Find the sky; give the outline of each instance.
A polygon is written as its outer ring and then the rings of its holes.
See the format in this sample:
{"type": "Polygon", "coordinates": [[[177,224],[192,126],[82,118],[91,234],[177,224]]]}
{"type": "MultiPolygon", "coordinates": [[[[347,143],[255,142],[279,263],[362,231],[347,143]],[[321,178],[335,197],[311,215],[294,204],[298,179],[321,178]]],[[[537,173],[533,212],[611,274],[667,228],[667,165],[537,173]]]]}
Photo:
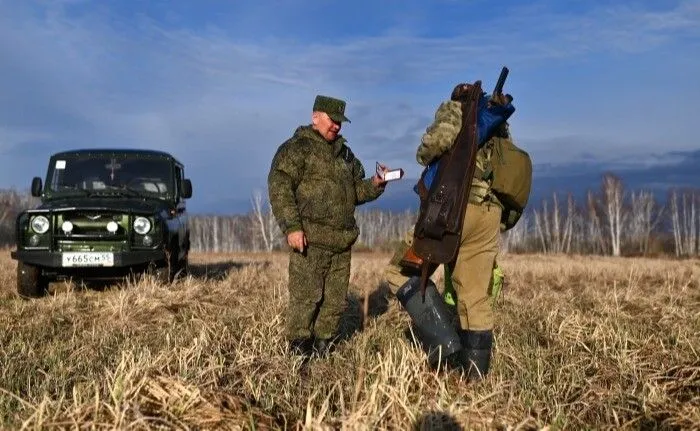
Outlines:
{"type": "Polygon", "coordinates": [[[265,191],[268,169],[276,148],[300,125],[309,123],[316,93],[346,99],[349,122],[341,132],[369,172],[377,161],[406,170],[408,178],[417,178],[422,168],[415,162],[415,150],[439,103],[448,97],[455,83],[482,80],[485,90],[492,89],[502,65],[511,69],[505,90],[513,95],[516,111],[509,123],[517,144],[529,151],[535,165],[535,181],[553,181],[546,173],[566,171],[575,165],[652,169],[684,162],[700,148],[694,129],[700,109],[700,0],[659,1],[547,0],[494,2],[483,0],[386,0],[382,1],[278,0],[190,0],[0,0],[0,188],[28,189],[32,176],[45,176],[48,156],[64,149],[109,147],[150,148],[168,151],[182,161],[195,189],[188,207],[194,212],[246,212],[254,190],[265,191]]]}

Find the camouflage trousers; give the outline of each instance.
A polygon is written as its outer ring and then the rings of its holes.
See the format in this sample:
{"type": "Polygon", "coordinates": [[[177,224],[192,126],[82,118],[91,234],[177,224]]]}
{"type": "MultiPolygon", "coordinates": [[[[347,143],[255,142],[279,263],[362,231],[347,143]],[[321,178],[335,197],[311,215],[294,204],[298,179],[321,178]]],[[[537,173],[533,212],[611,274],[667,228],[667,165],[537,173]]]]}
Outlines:
{"type": "Polygon", "coordinates": [[[287,312],[286,335],[289,340],[307,338],[313,336],[323,339],[329,339],[337,334],[340,318],[345,310],[350,273],[351,261],[351,251],[334,252],[311,245],[302,253],[291,251],[289,261],[289,300],[287,312]]]}
{"type": "MultiPolygon", "coordinates": [[[[467,330],[487,330],[493,328],[493,311],[492,284],[499,244],[501,208],[497,205],[489,203],[479,204],[468,203],[466,210],[465,224],[462,230],[461,243],[454,266],[444,272],[452,277],[445,284],[453,286],[457,299],[457,308],[461,328],[467,330]]],[[[413,274],[400,266],[399,263],[405,251],[413,243],[413,230],[411,229],[384,270],[384,278],[387,282],[391,291],[395,293],[413,274]]]]}

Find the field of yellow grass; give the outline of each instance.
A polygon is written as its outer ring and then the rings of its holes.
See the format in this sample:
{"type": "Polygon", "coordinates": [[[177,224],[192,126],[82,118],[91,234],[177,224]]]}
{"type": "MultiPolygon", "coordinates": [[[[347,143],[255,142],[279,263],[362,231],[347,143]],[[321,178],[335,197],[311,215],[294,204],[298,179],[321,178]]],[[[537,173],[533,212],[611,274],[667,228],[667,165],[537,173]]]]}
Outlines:
{"type": "Polygon", "coordinates": [[[355,253],[348,310],[342,321],[344,340],[329,357],[304,363],[288,352],[282,334],[286,299],[286,254],[236,254],[192,256],[192,275],[166,287],[151,279],[100,289],[79,289],[63,284],[53,285],[54,293],[38,300],[22,300],[15,295],[15,263],[4,249],[0,255],[0,429],[90,428],[95,429],[548,429],[700,429],[700,260],[507,255],[500,258],[507,277],[505,292],[497,304],[496,344],[491,374],[482,383],[470,384],[449,373],[429,371],[422,351],[410,343],[405,333],[409,320],[396,300],[381,287],[381,270],[389,254],[355,253]],[[364,292],[368,292],[369,316],[363,326],[364,292]]]}

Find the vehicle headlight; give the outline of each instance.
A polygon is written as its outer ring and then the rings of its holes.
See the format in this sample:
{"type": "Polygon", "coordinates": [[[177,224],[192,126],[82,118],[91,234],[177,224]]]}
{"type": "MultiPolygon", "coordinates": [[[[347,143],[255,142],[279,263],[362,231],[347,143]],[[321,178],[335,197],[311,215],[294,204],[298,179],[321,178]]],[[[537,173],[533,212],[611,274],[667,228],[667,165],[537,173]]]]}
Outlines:
{"type": "Polygon", "coordinates": [[[146,234],[150,231],[151,227],[151,223],[148,218],[142,217],[138,217],[134,220],[133,227],[135,231],[135,232],[141,235],[145,235],[146,234]]]}
{"type": "Polygon", "coordinates": [[[43,234],[47,232],[49,228],[50,224],[48,218],[42,215],[40,215],[33,218],[30,223],[31,229],[35,232],[39,234],[43,234]]]}

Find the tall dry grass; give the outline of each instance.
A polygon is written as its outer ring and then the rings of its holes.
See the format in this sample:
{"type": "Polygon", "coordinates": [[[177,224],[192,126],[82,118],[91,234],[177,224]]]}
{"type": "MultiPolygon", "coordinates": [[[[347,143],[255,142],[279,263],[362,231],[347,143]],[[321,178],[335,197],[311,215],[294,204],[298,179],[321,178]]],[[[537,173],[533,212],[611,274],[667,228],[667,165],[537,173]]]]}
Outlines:
{"type": "Polygon", "coordinates": [[[506,256],[501,259],[509,284],[498,304],[495,354],[491,373],[486,381],[470,385],[454,374],[429,371],[423,354],[404,335],[409,321],[394,298],[387,299],[379,287],[381,270],[389,255],[355,254],[348,310],[341,324],[345,339],[329,357],[307,363],[288,353],[282,335],[286,293],[286,255],[195,255],[192,276],[169,286],[159,286],[151,279],[101,290],[78,290],[66,285],[53,286],[57,292],[41,300],[20,300],[14,295],[14,264],[6,250],[0,257],[0,424],[7,429],[91,428],[96,429],[492,429],[699,429],[700,421],[700,261],[548,256],[506,256]],[[364,291],[369,291],[369,321],[362,327],[364,291]]]}

